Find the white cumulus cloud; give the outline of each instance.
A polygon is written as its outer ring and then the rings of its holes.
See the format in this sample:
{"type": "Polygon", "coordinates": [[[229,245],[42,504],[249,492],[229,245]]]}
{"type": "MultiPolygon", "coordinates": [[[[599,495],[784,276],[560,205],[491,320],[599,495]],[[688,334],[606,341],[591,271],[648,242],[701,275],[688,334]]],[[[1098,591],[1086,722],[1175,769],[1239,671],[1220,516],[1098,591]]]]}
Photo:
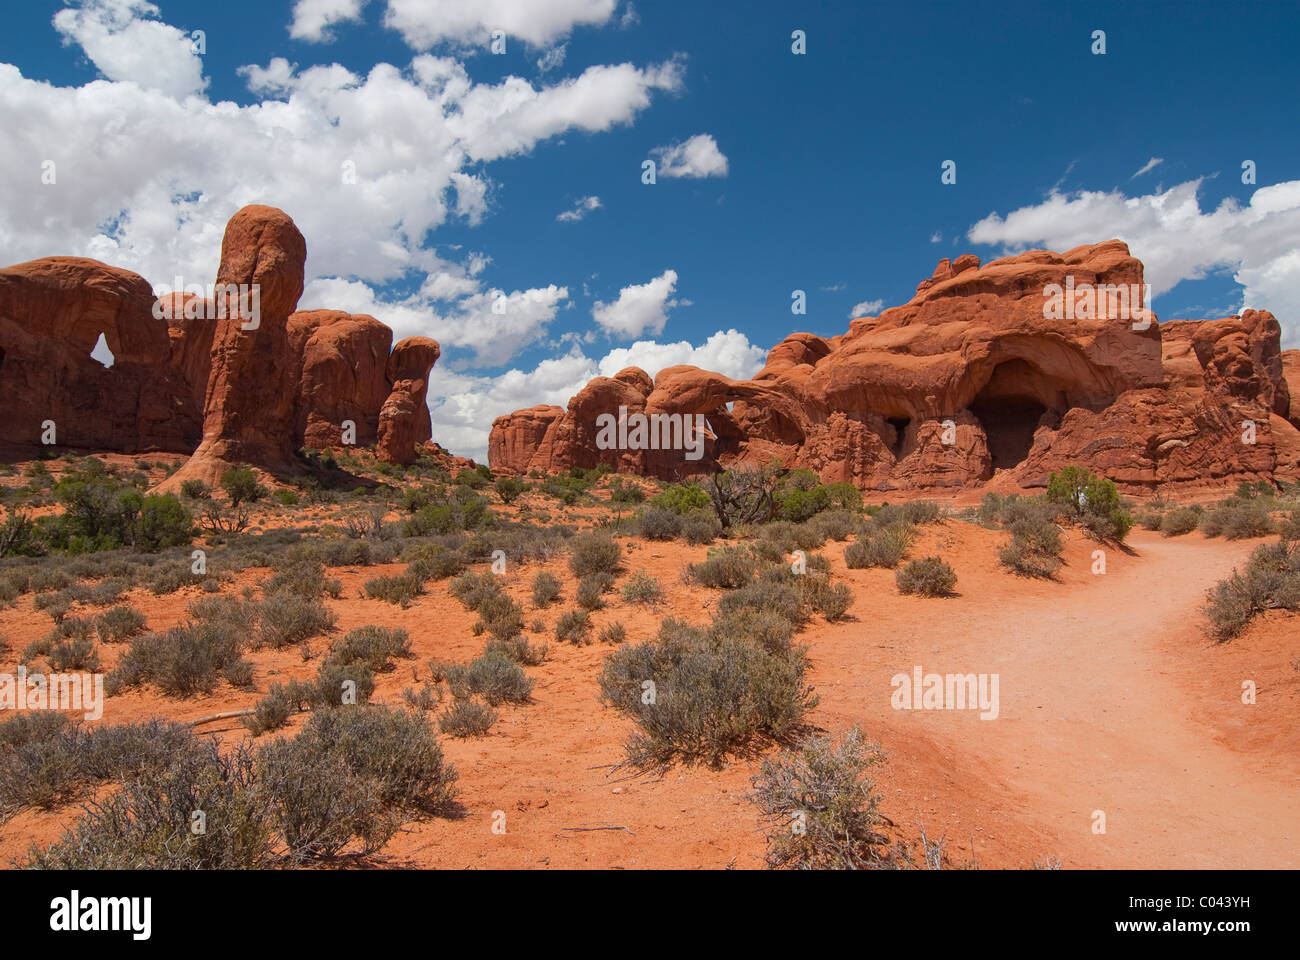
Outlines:
{"type": "Polygon", "coordinates": [[[311,42],[331,42],[335,39],[330,27],[339,23],[360,21],[365,0],[297,0],[293,8],[293,18],[290,28],[290,37],[311,42]]]}
{"type": "Polygon", "coordinates": [[[53,16],[53,24],[65,44],[79,46],[100,73],[111,81],[130,81],[173,98],[180,99],[202,92],[207,86],[201,57],[194,48],[195,40],[190,34],[154,18],[160,13],[156,5],[145,0],[83,0],[76,5],[61,10],[53,16]]]}
{"type": "Polygon", "coordinates": [[[493,30],[500,30],[535,47],[544,47],[569,34],[574,27],[602,25],[611,18],[616,6],[616,0],[432,0],[388,0],[384,24],[400,32],[405,42],[414,49],[426,50],[443,41],[464,44],[487,44],[493,30]]]}
{"type": "Polygon", "coordinates": [[[564,211],[557,215],[556,220],[562,222],[576,222],[584,219],[587,214],[601,207],[601,203],[598,196],[593,195],[580,198],[570,210],[564,211]]]}
{"type": "Polygon", "coordinates": [[[592,315],[598,325],[608,334],[625,338],[637,336],[647,332],[655,334],[661,333],[667,321],[667,311],[678,303],[672,298],[678,278],[677,272],[669,268],[661,275],[643,284],[626,286],[621,289],[617,300],[611,303],[597,301],[592,307],[592,315]]]}
{"type": "Polygon", "coordinates": [[[855,305],[851,310],[849,314],[849,319],[852,319],[865,316],[873,316],[879,313],[883,309],[884,305],[883,299],[875,299],[873,300],[863,301],[855,305]]]}
{"type": "Polygon", "coordinates": [[[714,138],[707,134],[698,134],[681,143],[658,147],[650,152],[657,157],[657,175],[672,178],[702,178],[715,176],[724,177],[728,174],[728,159],[721,152],[714,138]]]}

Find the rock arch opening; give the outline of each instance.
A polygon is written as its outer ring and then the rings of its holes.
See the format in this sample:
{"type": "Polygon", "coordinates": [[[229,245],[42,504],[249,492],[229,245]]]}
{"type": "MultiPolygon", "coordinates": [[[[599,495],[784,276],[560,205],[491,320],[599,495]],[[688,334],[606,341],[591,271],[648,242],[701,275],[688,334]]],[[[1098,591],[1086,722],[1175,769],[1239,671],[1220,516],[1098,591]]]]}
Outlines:
{"type": "Polygon", "coordinates": [[[896,460],[902,459],[905,454],[905,445],[907,429],[910,424],[910,418],[904,417],[890,417],[885,419],[894,430],[894,438],[890,446],[891,451],[896,460]]]}
{"type": "Polygon", "coordinates": [[[976,395],[969,409],[984,428],[993,469],[1011,469],[1025,461],[1033,444],[1034,435],[1043,415],[1050,409],[1042,394],[1043,373],[1027,361],[1017,359],[999,364],[983,389],[976,395]]]}

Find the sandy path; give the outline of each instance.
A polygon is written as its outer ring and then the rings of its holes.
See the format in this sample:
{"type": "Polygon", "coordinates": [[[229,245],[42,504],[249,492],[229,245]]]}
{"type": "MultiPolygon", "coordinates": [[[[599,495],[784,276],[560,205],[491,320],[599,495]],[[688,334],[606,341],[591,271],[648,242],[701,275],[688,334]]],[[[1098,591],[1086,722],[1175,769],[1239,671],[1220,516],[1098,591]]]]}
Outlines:
{"type": "MultiPolygon", "coordinates": [[[[1140,530],[1131,535],[1136,557],[1110,552],[1105,576],[1090,574],[1090,542],[1070,543],[1064,584],[1035,584],[1009,602],[1004,573],[989,569],[986,558],[999,535],[949,527],[930,542],[958,569],[961,596],[947,601],[899,599],[870,612],[857,608],[858,624],[824,627],[813,646],[824,714],[841,726],[856,720],[886,747],[892,760],[881,781],[886,790],[885,811],[907,829],[923,823],[931,836],[947,833],[959,861],[969,859],[970,837],[982,866],[1020,866],[1055,855],[1068,867],[1300,867],[1300,778],[1291,757],[1239,751],[1218,736],[1219,727],[1249,722],[1253,707],[1240,704],[1241,673],[1228,668],[1219,683],[1189,682],[1218,651],[1202,638],[1197,611],[1206,589],[1246,558],[1255,543],[1208,541],[1196,536],[1167,540],[1140,530]],[[1000,718],[985,722],[973,711],[895,711],[889,706],[890,676],[910,672],[916,663],[936,673],[997,673],[1000,677],[1000,718]],[[1091,833],[1094,810],[1106,813],[1106,835],[1091,833]]],[[[891,590],[880,571],[842,571],[849,579],[879,592],[891,590]]]]}

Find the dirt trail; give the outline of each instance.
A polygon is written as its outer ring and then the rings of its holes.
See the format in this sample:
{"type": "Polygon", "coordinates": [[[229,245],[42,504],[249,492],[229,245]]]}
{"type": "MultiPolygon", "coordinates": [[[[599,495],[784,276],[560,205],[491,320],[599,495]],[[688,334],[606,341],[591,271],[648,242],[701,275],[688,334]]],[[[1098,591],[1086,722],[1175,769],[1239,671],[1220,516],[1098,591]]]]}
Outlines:
{"type": "Polygon", "coordinates": [[[891,762],[880,778],[886,792],[884,810],[906,829],[923,824],[931,837],[946,833],[958,861],[969,860],[970,838],[982,866],[1021,866],[1056,855],[1068,867],[1300,867],[1300,782],[1294,757],[1235,749],[1219,730],[1251,723],[1260,707],[1241,704],[1241,681],[1255,675],[1230,666],[1202,636],[1198,612],[1205,590],[1247,557],[1255,542],[1206,541],[1197,535],[1171,540],[1137,530],[1130,536],[1135,556],[1109,551],[1105,576],[1090,573],[1092,543],[1071,542],[1062,584],[1037,583],[1009,598],[1006,573],[989,569],[983,531],[968,528],[935,534],[937,552],[953,560],[962,596],[946,601],[897,599],[877,610],[861,609],[881,571],[842,571],[867,590],[859,592],[858,623],[823,628],[813,646],[823,716],[839,726],[857,721],[890,752],[891,762]],[[999,673],[1000,717],[982,721],[976,711],[891,709],[889,679],[920,664],[927,673],[999,673]],[[1092,834],[1092,814],[1105,811],[1106,835],[1092,834]],[[1223,674],[1207,683],[1206,670],[1223,674]]]}

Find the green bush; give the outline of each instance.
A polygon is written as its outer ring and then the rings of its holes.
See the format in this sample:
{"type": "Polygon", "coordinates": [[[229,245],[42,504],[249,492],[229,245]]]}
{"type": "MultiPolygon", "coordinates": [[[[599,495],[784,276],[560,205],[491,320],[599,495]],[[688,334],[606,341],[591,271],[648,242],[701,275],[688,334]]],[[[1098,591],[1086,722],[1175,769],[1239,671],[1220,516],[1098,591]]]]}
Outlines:
{"type": "Polygon", "coordinates": [[[1050,475],[1046,495],[1047,500],[1067,511],[1083,528],[1087,534],[1095,539],[1122,542],[1133,525],[1132,515],[1126,510],[1113,481],[1098,477],[1081,467],[1069,466],[1050,475]]]}
{"type": "Polygon", "coordinates": [[[258,480],[254,471],[247,467],[233,467],[224,472],[219,483],[230,499],[232,506],[238,506],[243,503],[250,502],[255,502],[265,497],[268,491],[258,480]]]}
{"type": "Polygon", "coordinates": [[[829,508],[831,504],[831,495],[825,487],[817,486],[810,489],[788,489],[778,492],[775,497],[778,518],[793,522],[802,522],[829,508]]]}
{"type": "Polygon", "coordinates": [[[494,488],[504,504],[511,504],[528,489],[527,485],[514,477],[504,476],[496,479],[494,488]]]}
{"type": "Polygon", "coordinates": [[[896,582],[901,593],[908,594],[918,594],[930,597],[938,597],[951,595],[958,579],[951,566],[935,555],[910,562],[896,572],[896,582]]]}
{"type": "Polygon", "coordinates": [[[679,515],[685,515],[711,506],[711,500],[708,493],[698,485],[693,483],[671,484],[649,500],[650,507],[668,510],[679,515]]]}
{"type": "Polygon", "coordinates": [[[622,623],[617,621],[610,623],[602,629],[598,637],[599,642],[603,644],[620,644],[624,642],[626,638],[626,629],[622,623]]]}
{"type": "Polygon", "coordinates": [[[141,869],[186,870],[266,869],[276,864],[271,844],[273,832],[264,797],[255,785],[252,760],[247,750],[239,746],[223,756],[214,744],[195,741],[179,752],[172,763],[141,768],[124,767],[122,789],[87,807],[84,815],[61,839],[43,851],[33,847],[23,867],[44,869],[105,870],[141,869]],[[200,834],[191,829],[195,810],[203,811],[206,829],[200,834]]]}

